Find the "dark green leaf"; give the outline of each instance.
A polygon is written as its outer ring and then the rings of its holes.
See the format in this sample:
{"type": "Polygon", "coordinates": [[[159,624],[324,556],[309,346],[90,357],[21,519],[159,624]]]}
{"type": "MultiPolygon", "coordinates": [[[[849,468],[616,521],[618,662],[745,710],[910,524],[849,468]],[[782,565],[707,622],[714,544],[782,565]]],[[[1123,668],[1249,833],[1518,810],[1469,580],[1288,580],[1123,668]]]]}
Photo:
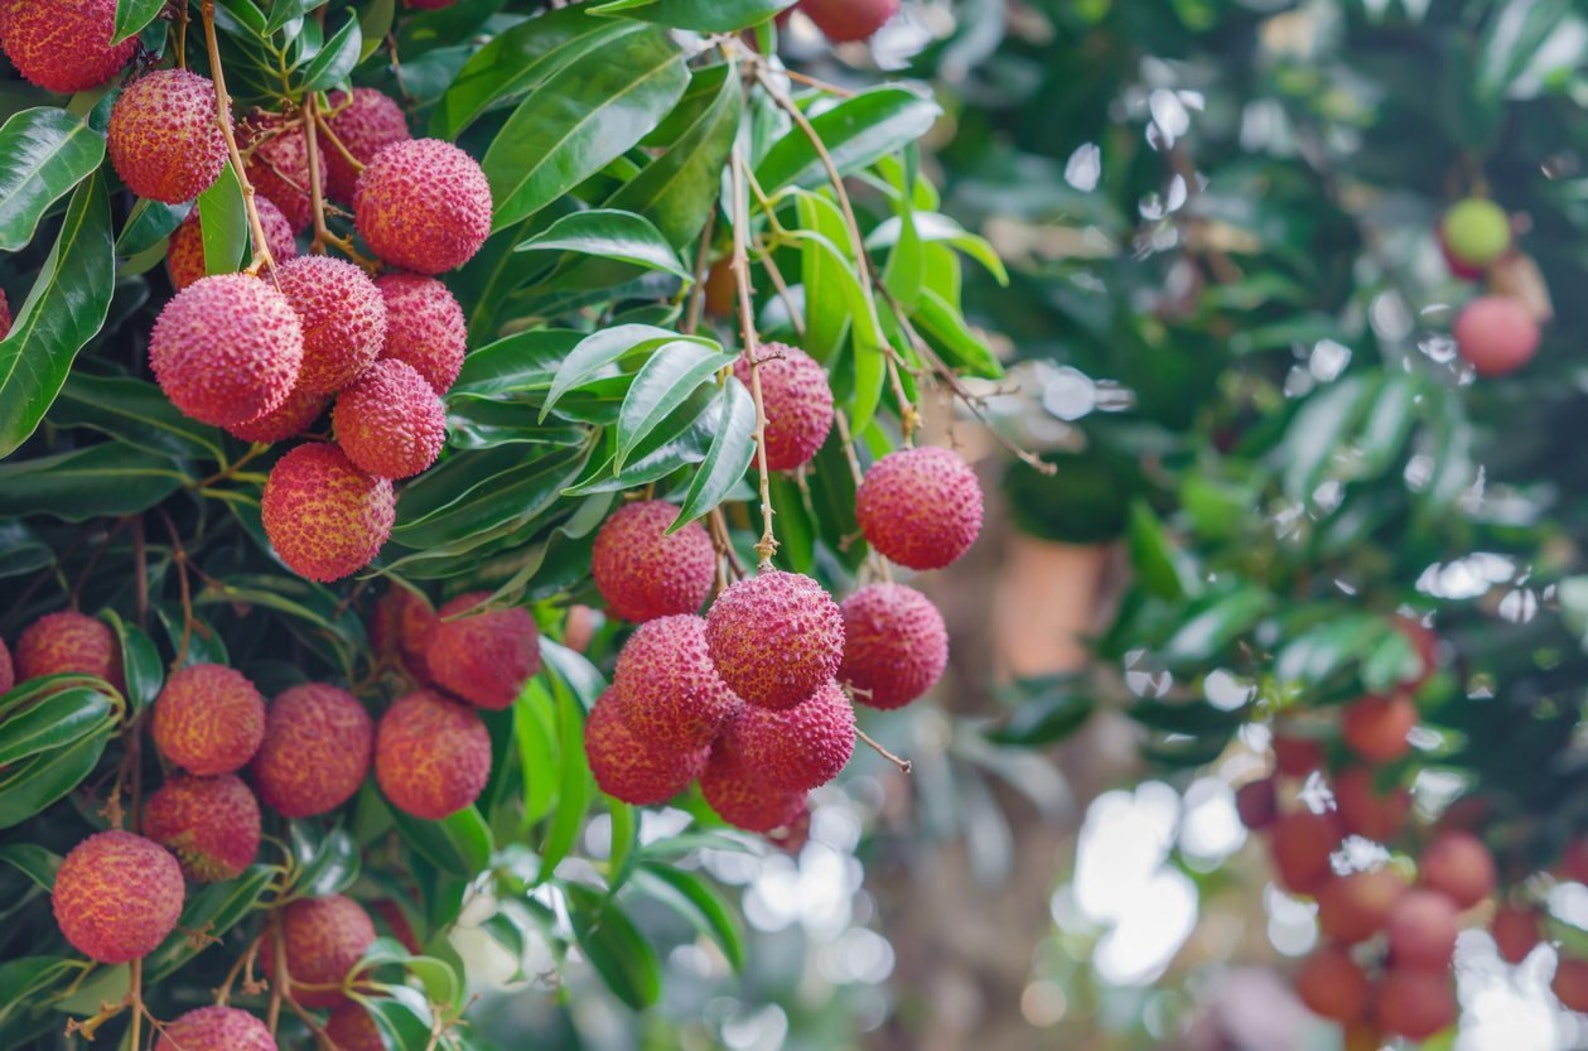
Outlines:
{"type": "Polygon", "coordinates": [[[1002,726],[988,732],[985,737],[996,743],[1027,746],[1042,746],[1062,740],[1080,729],[1090,718],[1097,705],[1092,697],[1057,688],[1023,702],[1002,726]]]}
{"type": "Polygon", "coordinates": [[[218,939],[262,905],[261,900],[279,875],[277,868],[266,864],[254,864],[236,879],[206,886],[189,895],[176,929],[144,962],[145,981],[159,981],[177,970],[210,944],[207,939],[218,939]]]}
{"type": "Polygon", "coordinates": [[[166,0],[118,0],[116,7],[116,14],[111,43],[116,44],[138,33],[156,17],[165,6],[166,0]]]}
{"type": "Polygon", "coordinates": [[[49,515],[73,522],[80,522],[96,516],[135,513],[157,504],[188,481],[168,459],[123,445],[108,443],[77,451],[17,462],[0,463],[0,515],[28,513],[49,515]]]}
{"type": "Polygon", "coordinates": [[[100,615],[116,634],[122,655],[123,674],[126,682],[126,696],[135,712],[152,705],[164,683],[164,666],[157,648],[148,634],[134,624],[129,623],[113,610],[107,608],[100,615]]]}
{"type": "Polygon", "coordinates": [[[610,899],[586,886],[570,883],[564,887],[569,903],[569,914],[576,939],[593,966],[616,996],[636,1011],[655,1003],[660,996],[661,974],[655,951],[625,914],[610,899]]]}
{"type": "Polygon", "coordinates": [[[660,347],[640,369],[624,401],[618,422],[615,466],[620,470],[631,452],[664,421],[683,406],[692,394],[721,370],[732,366],[739,354],[713,349],[702,344],[680,341],[660,347]]]}
{"type": "Polygon", "coordinates": [[[190,210],[188,205],[170,205],[150,199],[141,199],[129,214],[115,243],[115,253],[122,258],[134,256],[152,248],[177,229],[190,210]]]}
{"type": "Polygon", "coordinates": [[[557,737],[560,767],[557,804],[540,851],[542,860],[538,879],[542,881],[550,877],[575,844],[587,810],[595,794],[595,788],[584,750],[584,716],[586,707],[562,675],[551,673],[549,677],[556,702],[557,718],[557,737]]]}
{"type": "Polygon", "coordinates": [[[38,107],[13,114],[0,129],[0,155],[7,162],[0,169],[0,251],[14,252],[31,242],[39,222],[52,205],[96,169],[105,156],[105,139],[82,118],[66,110],[52,107],[38,107]]]}
{"type": "Polygon", "coordinates": [[[645,325],[630,324],[600,330],[581,341],[567,356],[559,367],[542,408],[541,419],[545,418],[565,393],[610,374],[610,367],[626,356],[660,352],[669,344],[682,341],[693,342],[714,350],[721,349],[716,342],[702,337],[683,336],[668,330],[645,325]]]}
{"type": "MultiPolygon", "coordinates": [[[[899,85],[888,85],[863,92],[812,117],[810,122],[842,175],[849,175],[921,137],[932,127],[942,110],[921,90],[899,85]]],[[[770,148],[757,167],[757,180],[768,194],[789,184],[810,188],[828,184],[828,172],[810,139],[796,126],[770,148]]]]}
{"type": "Polygon", "coordinates": [[[82,426],[97,430],[130,445],[165,457],[220,460],[224,450],[220,431],[183,415],[154,383],[129,377],[97,377],[75,372],[68,379],[49,418],[57,426],[82,426]]]}
{"type": "Polygon", "coordinates": [[[669,530],[675,531],[717,507],[744,476],[755,455],[754,436],[756,417],[753,400],[747,388],[735,377],[729,375],[718,402],[720,407],[713,421],[713,438],[705,457],[692,479],[678,515],[669,530]]]}
{"type": "Polygon", "coordinates": [[[1161,657],[1174,662],[1194,662],[1207,660],[1222,652],[1238,638],[1252,629],[1271,607],[1272,597],[1266,590],[1252,585],[1243,585],[1230,592],[1213,596],[1193,604],[1185,620],[1159,651],[1161,657]]]}
{"type": "Polygon", "coordinates": [[[54,879],[62,861],[61,857],[39,845],[28,843],[12,843],[0,847],[0,863],[8,864],[20,871],[46,892],[52,891],[54,879]]]}
{"type": "Polygon", "coordinates": [[[106,722],[100,732],[88,735],[63,748],[42,753],[0,772],[0,828],[13,827],[59,800],[79,785],[93,770],[113,733],[106,722]]]}
{"type": "Polygon", "coordinates": [[[0,767],[43,753],[65,748],[89,736],[105,732],[114,726],[119,705],[116,700],[100,691],[84,687],[59,690],[45,702],[10,716],[6,722],[6,734],[0,744],[0,767]]]}
{"type": "Polygon", "coordinates": [[[743,939],[739,926],[719,893],[700,876],[664,865],[648,864],[642,870],[644,890],[673,907],[717,942],[735,971],[742,970],[745,960],[743,939]]]}
{"type": "Polygon", "coordinates": [[[469,880],[488,866],[492,848],[491,832],[479,812],[472,804],[440,821],[427,821],[410,816],[393,807],[392,816],[400,835],[423,856],[443,872],[469,880]]]}
{"type": "Polygon", "coordinates": [[[303,91],[322,91],[345,82],[360,58],[362,43],[361,29],[356,13],[350,12],[347,20],[343,26],[321,49],[304,72],[302,85],[303,91]]]}
{"type": "Polygon", "coordinates": [[[1180,564],[1184,558],[1166,534],[1162,524],[1144,500],[1132,502],[1127,537],[1132,565],[1141,584],[1151,593],[1171,601],[1179,601],[1185,597],[1188,583],[1182,574],[1180,564]]]}
{"type": "Polygon", "coordinates": [[[519,392],[548,390],[562,362],[587,334],[571,330],[537,329],[514,334],[479,348],[468,355],[458,378],[451,391],[451,396],[466,395],[489,396],[519,392]]]}
{"type": "Polygon", "coordinates": [[[671,273],[687,280],[692,275],[659,231],[645,218],[626,211],[599,209],[575,213],[560,219],[543,233],[516,246],[515,251],[550,251],[567,252],[621,261],[646,268],[671,273]]]}
{"type": "Polygon", "coordinates": [[[793,6],[796,0],[609,0],[592,8],[596,14],[620,14],[670,27],[708,33],[732,33],[770,21],[782,11],[793,6]]]}
{"type": "Polygon", "coordinates": [[[340,824],[324,827],[302,821],[294,821],[289,826],[289,843],[297,865],[293,880],[284,897],[317,897],[342,892],[359,877],[362,859],[356,841],[340,824]]]}

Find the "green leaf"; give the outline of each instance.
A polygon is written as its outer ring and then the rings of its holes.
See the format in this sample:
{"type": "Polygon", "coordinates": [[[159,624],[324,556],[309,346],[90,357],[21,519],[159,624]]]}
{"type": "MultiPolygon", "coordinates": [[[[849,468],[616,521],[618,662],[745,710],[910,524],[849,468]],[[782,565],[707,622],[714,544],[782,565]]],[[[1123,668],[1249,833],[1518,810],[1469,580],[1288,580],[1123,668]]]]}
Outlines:
{"type": "Polygon", "coordinates": [[[149,199],[140,199],[129,214],[115,243],[115,253],[122,258],[134,256],[152,248],[178,228],[190,210],[187,205],[171,205],[149,199]]]}
{"type": "Polygon", "coordinates": [[[553,673],[549,676],[557,710],[557,737],[560,766],[557,804],[541,850],[540,882],[550,878],[559,863],[568,855],[575,843],[589,805],[596,792],[584,750],[584,716],[586,708],[563,675],[553,673]]]}
{"type": "Polygon", "coordinates": [[[935,345],[950,366],[974,376],[985,378],[1000,378],[1003,374],[1003,369],[986,342],[971,329],[960,314],[934,291],[922,289],[913,315],[923,335],[935,345]]]}
{"type": "Polygon", "coordinates": [[[818,361],[828,362],[838,353],[848,332],[852,317],[850,306],[860,286],[851,259],[836,246],[847,243],[847,229],[844,217],[837,204],[826,194],[802,192],[796,195],[796,208],[801,228],[821,237],[805,237],[801,243],[801,261],[806,327],[803,349],[818,361]]]}
{"type": "Polygon", "coordinates": [[[262,38],[265,34],[266,26],[266,17],[252,0],[216,0],[218,11],[223,10],[231,15],[240,27],[262,38]]]}
{"type": "Polygon", "coordinates": [[[488,866],[493,846],[490,830],[477,808],[471,805],[439,821],[427,821],[410,816],[394,807],[390,808],[398,832],[416,851],[443,872],[465,879],[471,879],[488,866]]]}
{"type": "Polygon", "coordinates": [[[636,376],[622,407],[618,422],[615,466],[620,470],[631,452],[666,419],[680,408],[701,385],[707,383],[722,369],[731,367],[738,356],[735,352],[717,350],[695,343],[681,341],[665,345],[649,358],[636,376]]]}
{"type": "Polygon", "coordinates": [[[450,398],[466,395],[491,396],[549,389],[563,360],[586,338],[586,333],[561,329],[535,329],[514,334],[472,351],[466,358],[458,378],[450,392],[450,398]]]}
{"type": "Polygon", "coordinates": [[[165,6],[166,0],[118,0],[111,44],[117,44],[137,34],[155,18],[165,6]]]}
{"type": "Polygon", "coordinates": [[[105,156],[105,139],[80,116],[56,107],[38,107],[13,114],[0,129],[0,156],[7,161],[0,169],[0,251],[13,252],[27,245],[32,239],[39,223],[54,203],[94,172],[105,156]]]}
{"type": "Polygon", "coordinates": [[[358,845],[351,834],[339,824],[326,828],[302,821],[294,821],[289,824],[289,844],[297,866],[291,884],[285,889],[282,900],[300,897],[317,897],[341,892],[351,885],[360,875],[361,859],[358,845]]]}
{"type": "Polygon", "coordinates": [[[1309,501],[1332,457],[1346,445],[1347,437],[1372,405],[1383,383],[1383,375],[1345,377],[1329,388],[1314,395],[1297,411],[1287,430],[1284,444],[1275,453],[1284,467],[1284,485],[1286,493],[1292,500],[1309,501]]]}
{"type": "Polygon", "coordinates": [[[712,443],[691,481],[679,513],[669,530],[674,532],[717,507],[745,475],[755,455],[754,437],[756,417],[753,399],[745,385],[732,375],[725,382],[714,423],[712,443]]]}
{"type": "MultiPolygon", "coordinates": [[[[900,85],[888,85],[857,94],[810,118],[810,123],[842,175],[849,175],[923,136],[933,126],[942,110],[924,91],[900,85]]],[[[813,188],[828,184],[828,172],[809,137],[796,126],[773,144],[757,167],[757,180],[767,194],[789,185],[813,188]]]]}
{"type": "Polygon", "coordinates": [[[323,0],[318,3],[309,3],[305,0],[271,0],[269,14],[264,28],[267,34],[272,34],[288,26],[291,22],[302,19],[310,8],[320,6],[323,0]]]}
{"type": "Polygon", "coordinates": [[[603,15],[620,14],[674,28],[707,33],[734,33],[769,21],[782,11],[794,6],[797,0],[609,0],[594,7],[594,13],[603,15]]]}
{"type": "Polygon", "coordinates": [[[363,41],[359,54],[359,62],[367,59],[381,46],[391,29],[395,14],[396,0],[373,0],[364,5],[359,15],[360,35],[363,41]]]}
{"type": "Polygon", "coordinates": [[[129,377],[99,377],[76,372],[69,377],[49,417],[52,424],[65,427],[80,426],[94,429],[152,454],[175,458],[219,460],[225,451],[220,431],[183,415],[154,383],[129,377]]]}
{"type": "Polygon", "coordinates": [[[89,734],[62,748],[40,753],[0,772],[0,829],[12,827],[50,806],[70,792],[92,773],[114,731],[111,723],[105,722],[98,733],[89,734]]]}
{"type": "Polygon", "coordinates": [[[1052,744],[1069,736],[1084,726],[1096,709],[1095,699],[1088,695],[1071,692],[1060,683],[1022,702],[1003,725],[985,733],[987,739],[996,743],[1031,747],[1052,744]]]}
{"type": "Polygon", "coordinates": [[[363,43],[360,24],[356,12],[352,12],[343,26],[320,50],[304,72],[302,86],[303,91],[322,91],[346,82],[359,60],[363,43]]]}
{"type": "Polygon", "coordinates": [[[157,648],[151,638],[135,624],[128,623],[114,610],[106,608],[99,616],[110,626],[117,637],[122,656],[123,674],[126,684],[126,697],[135,712],[152,705],[164,683],[164,666],[157,648]]]}
{"type": "Polygon", "coordinates": [[[8,864],[20,871],[46,892],[52,891],[54,879],[62,861],[61,857],[41,846],[29,843],[12,843],[0,847],[0,863],[8,864]]]}
{"type": "Polygon", "coordinates": [[[131,514],[154,506],[190,480],[174,467],[170,459],[117,443],[106,443],[75,451],[10,463],[0,463],[0,516],[25,513],[47,515],[78,523],[97,516],[131,514]]]}
{"type": "MultiPolygon", "coordinates": [[[[978,261],[1003,287],[1009,284],[1008,273],[996,250],[985,238],[969,233],[950,217],[934,212],[916,212],[913,217],[916,236],[925,244],[941,243],[950,245],[978,261]]],[[[869,249],[876,250],[892,247],[900,242],[905,230],[902,217],[894,216],[883,221],[867,235],[866,244],[869,249]]]]}
{"type": "Polygon", "coordinates": [[[559,368],[543,403],[541,414],[542,421],[566,393],[609,374],[608,369],[625,356],[662,352],[670,343],[691,342],[716,350],[721,348],[715,341],[703,337],[685,336],[652,326],[630,324],[601,330],[583,339],[566,357],[559,368]]]}
{"type": "Polygon", "coordinates": [[[1132,502],[1127,537],[1131,563],[1141,584],[1152,594],[1170,601],[1180,601],[1186,597],[1187,583],[1179,566],[1185,555],[1176,550],[1166,533],[1162,524],[1145,501],[1139,499],[1132,502]]]}
{"type": "Polygon", "coordinates": [[[240,182],[228,161],[216,181],[198,196],[199,219],[207,275],[232,273],[241,269],[249,257],[250,229],[240,182]]]}
{"type": "Polygon", "coordinates": [[[559,778],[560,761],[557,747],[556,716],[556,701],[543,679],[538,677],[527,686],[525,695],[513,708],[515,741],[518,748],[524,791],[524,805],[520,825],[525,831],[550,813],[555,803],[559,778]]]}
{"type": "Polygon", "coordinates": [[[1232,731],[1226,730],[1202,736],[1173,737],[1165,739],[1150,739],[1140,743],[1138,749],[1142,756],[1149,761],[1166,766],[1180,768],[1201,767],[1216,760],[1227,748],[1232,736],[1232,731]]]}
{"type": "Polygon", "coordinates": [[[387,1046],[395,1051],[430,1051],[434,1046],[433,1032],[434,1022],[433,1012],[424,995],[418,990],[398,985],[389,985],[384,990],[385,996],[360,1000],[374,1019],[387,1046]]]}
{"type": "Polygon", "coordinates": [[[657,228],[644,218],[629,212],[606,209],[598,209],[575,213],[560,219],[541,234],[516,246],[515,251],[551,251],[568,252],[622,261],[653,270],[662,270],[689,281],[692,275],[657,228]]]}
{"type": "Polygon", "coordinates": [[[569,904],[569,916],[576,939],[590,962],[616,996],[633,1009],[641,1010],[657,1002],[661,989],[661,974],[655,951],[625,914],[606,896],[582,884],[568,883],[564,888],[569,904]]]}
{"type": "Polygon", "coordinates": [[[1187,617],[1158,652],[1167,660],[1177,662],[1199,662],[1211,659],[1256,625],[1272,606],[1272,596],[1263,588],[1247,584],[1226,593],[1212,596],[1193,604],[1187,617]]]}
{"type": "Polygon", "coordinates": [[[720,894],[700,876],[665,865],[647,864],[636,879],[636,885],[670,906],[718,943],[735,972],[744,968],[745,954],[742,933],[720,894]]]}
{"type": "Polygon", "coordinates": [[[178,970],[211,943],[208,939],[218,939],[262,905],[261,900],[279,875],[275,865],[254,864],[235,880],[212,884],[190,893],[175,930],[144,962],[145,981],[159,981],[178,970]]]}

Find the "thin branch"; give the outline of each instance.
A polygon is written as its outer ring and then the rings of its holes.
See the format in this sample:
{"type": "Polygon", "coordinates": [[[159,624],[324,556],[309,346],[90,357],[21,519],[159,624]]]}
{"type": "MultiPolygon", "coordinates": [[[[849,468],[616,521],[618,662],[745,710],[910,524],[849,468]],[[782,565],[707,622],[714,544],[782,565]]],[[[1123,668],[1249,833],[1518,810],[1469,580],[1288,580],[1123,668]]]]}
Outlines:
{"type": "Polygon", "coordinates": [[[682,334],[692,335],[697,332],[704,312],[711,240],[714,234],[716,211],[714,207],[708,214],[700,238],[693,273],[693,281],[689,289],[685,319],[680,330],[682,334]]]}
{"type": "Polygon", "coordinates": [[[859,739],[883,758],[898,767],[902,773],[909,774],[913,771],[913,763],[909,760],[894,754],[862,730],[857,729],[856,734],[859,739]]]}
{"type": "Polygon", "coordinates": [[[741,327],[751,378],[750,388],[756,413],[756,454],[759,472],[763,525],[762,535],[756,546],[760,567],[767,568],[778,546],[775,538],[766,447],[766,417],[760,373],[760,346],[755,324],[747,245],[749,214],[745,174],[745,162],[736,144],[732,150],[731,169],[733,192],[733,240],[732,267],[737,288],[741,327]]]}
{"type": "Polygon", "coordinates": [[[215,24],[215,0],[201,0],[201,13],[216,99],[218,119],[233,169],[241,187],[254,246],[254,255],[247,271],[257,273],[261,268],[272,269],[275,263],[270,251],[255,199],[255,191],[246,174],[230,119],[232,102],[226,87],[215,24]]]}

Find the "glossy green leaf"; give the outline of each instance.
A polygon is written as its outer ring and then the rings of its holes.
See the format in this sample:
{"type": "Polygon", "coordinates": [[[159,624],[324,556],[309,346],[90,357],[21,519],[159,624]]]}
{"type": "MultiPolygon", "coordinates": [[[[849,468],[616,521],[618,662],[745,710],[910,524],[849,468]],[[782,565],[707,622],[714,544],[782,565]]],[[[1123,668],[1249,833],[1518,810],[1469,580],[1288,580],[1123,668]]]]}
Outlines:
{"type": "Polygon", "coordinates": [[[305,70],[302,79],[302,88],[306,91],[322,91],[345,82],[359,60],[363,43],[360,24],[356,12],[350,12],[345,24],[324,45],[305,70]]]}
{"type": "Polygon", "coordinates": [[[620,261],[653,270],[660,270],[688,280],[692,275],[657,228],[644,218],[629,212],[609,209],[600,209],[575,213],[560,219],[544,232],[516,246],[515,251],[549,251],[573,253],[620,261]]]}
{"type": "Polygon", "coordinates": [[[434,1019],[432,1010],[424,995],[418,990],[401,986],[388,986],[381,998],[367,998],[360,1000],[374,1019],[388,1047],[396,1051],[430,1051],[434,1044],[433,1035],[434,1019]]]}
{"type": "MultiPolygon", "coordinates": [[[[842,176],[851,174],[926,134],[942,111],[923,91],[900,85],[887,85],[862,92],[810,118],[810,122],[842,176]]],[[[775,143],[757,166],[757,178],[764,191],[770,193],[789,185],[813,188],[828,184],[829,174],[811,139],[796,126],[775,143]]]]}
{"type": "Polygon", "coordinates": [[[105,609],[99,617],[109,624],[117,638],[122,657],[122,670],[126,685],[126,696],[135,713],[154,703],[164,683],[164,664],[152,639],[139,626],[128,622],[112,609],[105,609]]]}
{"type": "Polygon", "coordinates": [[[1182,575],[1180,563],[1184,556],[1177,550],[1165,532],[1163,525],[1145,501],[1137,500],[1131,506],[1127,538],[1132,566],[1143,586],[1151,593],[1171,601],[1180,601],[1187,594],[1187,582],[1182,575]]]}
{"type": "Polygon", "coordinates": [[[715,350],[720,348],[716,342],[703,337],[683,336],[668,330],[645,325],[621,325],[599,331],[581,341],[567,356],[559,367],[542,407],[541,418],[545,418],[566,393],[599,378],[612,374],[611,367],[622,358],[660,352],[674,342],[691,342],[715,350]]]}
{"type": "MultiPolygon", "coordinates": [[[[1005,265],[991,244],[984,238],[970,233],[951,217],[933,212],[915,212],[913,225],[916,234],[924,244],[947,244],[975,259],[1002,285],[1008,286],[1009,278],[1005,265]]],[[[903,220],[897,215],[878,224],[866,237],[867,247],[875,251],[895,246],[899,243],[904,230],[903,220]]]]}
{"type": "Polygon", "coordinates": [[[197,206],[207,275],[237,272],[249,260],[251,239],[246,207],[239,181],[229,161],[215,182],[199,195],[197,206]]]}
{"type": "Polygon", "coordinates": [[[80,426],[96,430],[149,453],[168,457],[220,460],[224,451],[222,432],[182,414],[154,383],[129,377],[98,377],[76,372],[70,376],[48,418],[55,426],[80,426]]]}
{"type": "Polygon", "coordinates": [[[1064,739],[1083,727],[1096,709],[1096,700],[1089,695],[1073,692],[1061,685],[1056,685],[1024,701],[1001,726],[987,732],[986,737],[995,743],[1035,747],[1051,744],[1064,739]]]}
{"type": "Polygon", "coordinates": [[[836,246],[847,243],[847,230],[844,217],[837,204],[826,194],[802,192],[795,196],[800,227],[821,237],[807,237],[801,241],[801,270],[804,295],[806,330],[803,348],[818,361],[828,362],[837,354],[849,330],[852,318],[850,306],[859,291],[859,281],[851,259],[836,246]]]}
{"type": "Polygon", "coordinates": [[[1193,604],[1183,622],[1158,652],[1169,661],[1200,661],[1212,658],[1254,627],[1272,606],[1272,596],[1264,589],[1250,585],[1243,585],[1230,592],[1210,596],[1193,604]]]}
{"type": "Polygon", "coordinates": [[[0,846],[0,862],[11,866],[24,874],[46,893],[52,891],[55,876],[62,861],[61,857],[41,846],[30,843],[12,843],[0,846]]]}
{"type": "MultiPolygon", "coordinates": [[[[82,959],[57,956],[25,956],[0,963],[0,1037],[8,1033],[7,1027],[19,1013],[27,1013],[40,1007],[46,991],[55,986],[65,986],[70,979],[81,975],[82,959]]],[[[58,1016],[50,1018],[50,1027],[54,1028],[58,1023],[58,1016]]]]}
{"type": "Polygon", "coordinates": [[[621,14],[630,18],[654,22],[667,27],[707,33],[734,33],[769,21],[782,11],[793,6],[796,0],[608,0],[592,8],[596,14],[621,14]]]}
{"type": "Polygon", "coordinates": [[[29,244],[40,222],[53,204],[96,170],[105,155],[105,139],[80,116],[55,107],[39,107],[15,113],[0,128],[0,157],[7,159],[0,171],[0,251],[13,252],[29,244]]]}
{"type": "Polygon", "coordinates": [[[636,859],[641,817],[634,806],[609,796],[606,801],[610,822],[610,837],[609,870],[607,880],[609,894],[614,894],[625,885],[633,870],[636,859]]]}
{"type": "Polygon", "coordinates": [[[707,881],[694,873],[663,865],[651,864],[642,869],[643,883],[637,878],[636,885],[671,906],[716,942],[735,971],[743,970],[745,962],[745,949],[741,930],[722,897],[707,881]]]}
{"type": "Polygon", "coordinates": [[[359,54],[359,62],[367,59],[382,45],[392,26],[396,11],[397,0],[372,0],[362,6],[359,13],[359,24],[362,43],[359,54]]]}
{"type": "Polygon", "coordinates": [[[754,437],[756,416],[753,399],[747,387],[731,375],[726,381],[713,422],[713,436],[711,444],[692,480],[670,531],[675,531],[717,507],[745,475],[755,455],[754,437]]]}
{"type": "Polygon", "coordinates": [[[0,515],[27,513],[48,515],[74,523],[98,516],[128,514],[150,508],[190,481],[169,459],[121,444],[107,443],[76,451],[27,460],[0,463],[0,515]]]}
{"type": "Polygon", "coordinates": [[[1331,458],[1345,446],[1349,434],[1362,419],[1374,402],[1384,378],[1380,375],[1348,376],[1307,400],[1291,421],[1284,446],[1279,451],[1284,467],[1284,482],[1287,495],[1298,501],[1310,499],[1331,458]]]}
{"type": "Polygon", "coordinates": [[[137,255],[154,247],[177,229],[190,210],[188,205],[171,205],[149,199],[140,199],[129,214],[115,243],[115,253],[124,258],[137,255]]]}
{"type": "Polygon", "coordinates": [[[316,897],[342,892],[360,876],[361,858],[357,842],[340,824],[325,827],[298,821],[289,825],[288,840],[296,867],[286,897],[316,897]]]}
{"type": "Polygon", "coordinates": [[[254,864],[235,880],[207,885],[190,893],[175,931],[144,961],[144,977],[146,981],[158,981],[175,972],[211,943],[205,939],[218,939],[259,908],[264,907],[264,897],[279,875],[273,865],[254,864]]]}
{"type": "Polygon", "coordinates": [[[923,335],[934,344],[947,363],[957,371],[982,378],[997,378],[1003,375],[1002,367],[985,341],[976,334],[952,306],[930,289],[922,289],[914,317],[923,335]]]}
{"type": "Polygon", "coordinates": [[[572,849],[583,825],[586,812],[595,795],[595,786],[584,751],[584,719],[586,708],[564,677],[557,674],[549,674],[553,692],[556,701],[557,743],[560,770],[556,808],[540,850],[542,860],[538,880],[548,879],[572,849]]]}
{"type": "Polygon", "coordinates": [[[658,1001],[661,988],[661,971],[654,949],[617,905],[600,893],[583,885],[570,883],[563,888],[568,898],[570,918],[576,939],[592,965],[616,996],[633,1009],[642,1010],[658,1001]]]}
{"type": "Polygon", "coordinates": [[[549,389],[562,362],[585,337],[585,333],[562,329],[535,329],[511,335],[476,349],[467,356],[459,376],[450,393],[453,398],[462,395],[491,396],[549,389]]]}
{"type": "Polygon", "coordinates": [[[235,21],[237,26],[258,36],[264,36],[267,22],[265,15],[252,0],[216,0],[218,21],[222,12],[229,14],[235,21]]]}
{"type": "Polygon", "coordinates": [[[735,352],[716,350],[693,342],[675,342],[659,348],[640,369],[626,397],[618,420],[615,465],[620,471],[632,451],[665,420],[680,408],[701,385],[709,382],[720,370],[731,367],[739,355],[735,352]]]}
{"type": "Polygon", "coordinates": [[[40,753],[0,772],[0,828],[13,827],[61,799],[91,774],[113,733],[112,724],[106,721],[97,732],[88,734],[61,748],[40,753]]]}
{"type": "Polygon", "coordinates": [[[478,809],[471,805],[439,821],[428,821],[413,817],[392,806],[391,813],[401,837],[441,871],[463,879],[470,879],[488,865],[492,849],[492,835],[478,809]]]}

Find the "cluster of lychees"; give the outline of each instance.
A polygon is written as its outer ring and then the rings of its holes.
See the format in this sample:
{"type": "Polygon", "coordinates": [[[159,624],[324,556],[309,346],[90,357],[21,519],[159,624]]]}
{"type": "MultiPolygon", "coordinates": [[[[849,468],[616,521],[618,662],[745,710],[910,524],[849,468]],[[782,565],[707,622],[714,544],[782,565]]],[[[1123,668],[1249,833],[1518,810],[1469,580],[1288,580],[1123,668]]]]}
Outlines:
{"type": "Polygon", "coordinates": [[[1490,290],[1466,303],[1458,313],[1452,330],[1459,354],[1481,377],[1503,376],[1525,366],[1534,356],[1541,338],[1540,321],[1549,318],[1548,296],[1536,269],[1515,245],[1511,217],[1496,203],[1485,197],[1471,197],[1458,202],[1446,212],[1438,228],[1438,241],[1452,274],[1468,281],[1486,281],[1490,290]]]}

